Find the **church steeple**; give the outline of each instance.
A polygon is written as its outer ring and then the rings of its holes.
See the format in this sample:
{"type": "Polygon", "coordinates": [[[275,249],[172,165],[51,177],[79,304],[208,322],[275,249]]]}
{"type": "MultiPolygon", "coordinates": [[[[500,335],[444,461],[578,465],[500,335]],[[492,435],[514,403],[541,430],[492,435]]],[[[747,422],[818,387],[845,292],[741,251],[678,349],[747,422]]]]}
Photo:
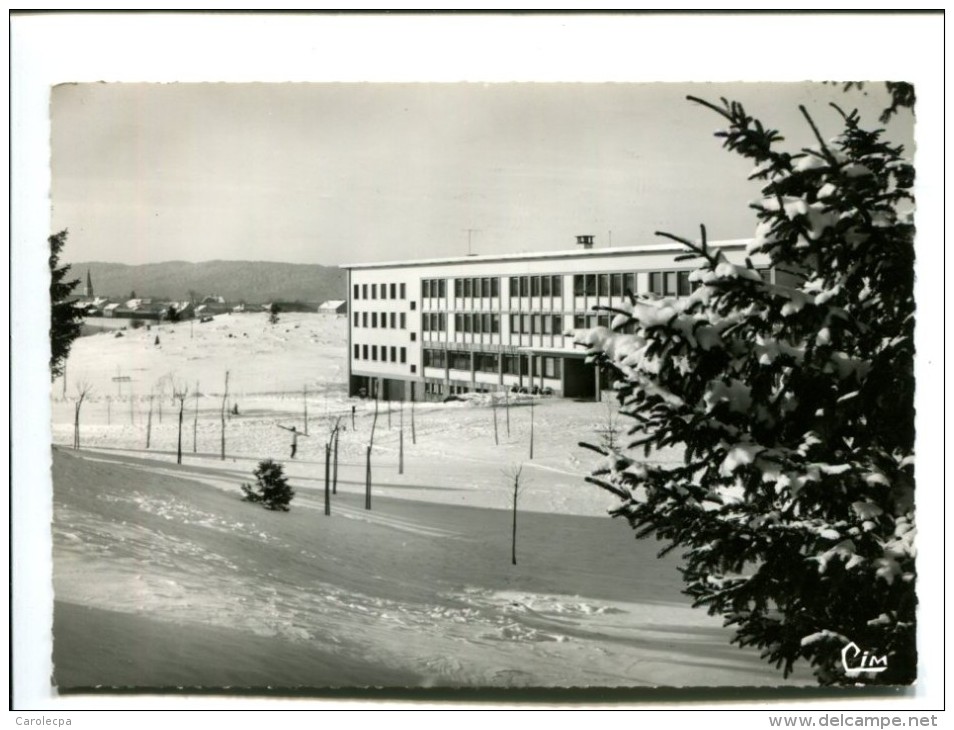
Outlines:
{"type": "Polygon", "coordinates": [[[89,269],[87,269],[86,285],[85,290],[85,298],[94,298],[94,292],[89,269]]]}

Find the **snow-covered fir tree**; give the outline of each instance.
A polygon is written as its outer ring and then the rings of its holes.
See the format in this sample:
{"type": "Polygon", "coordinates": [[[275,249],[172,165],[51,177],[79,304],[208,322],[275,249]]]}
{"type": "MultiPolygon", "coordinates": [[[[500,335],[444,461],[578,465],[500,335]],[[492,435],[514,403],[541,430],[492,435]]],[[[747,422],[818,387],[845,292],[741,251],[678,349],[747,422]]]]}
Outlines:
{"type": "Polygon", "coordinates": [[[634,296],[617,312],[611,327],[576,332],[577,342],[615,376],[621,412],[633,420],[623,447],[589,446],[607,458],[590,480],[618,496],[622,503],[613,513],[628,520],[639,536],[656,535],[671,550],[684,551],[684,588],[694,601],[735,628],[733,642],[760,648],[764,658],[788,674],[798,660],[809,661],[820,683],[911,683],[916,677],[915,595],[914,422],[913,167],[879,130],[865,131],[856,113],[842,113],[843,130],[826,140],[805,109],[801,110],[817,141],[810,149],[779,150],[782,136],[750,117],[738,103],[712,104],[693,98],[721,115],[728,125],[719,135],[728,149],[751,160],[763,194],[754,206],[759,223],[747,252],[766,256],[777,274],[770,284],[750,264],[735,266],[701,240],[679,239],[700,266],[691,276],[696,289],[687,297],[655,299],[634,296]],[[850,643],[888,662],[882,672],[845,673],[840,652],[850,643]],[[661,465],[646,459],[654,449],[674,446],[684,449],[682,463],[661,465]]]}

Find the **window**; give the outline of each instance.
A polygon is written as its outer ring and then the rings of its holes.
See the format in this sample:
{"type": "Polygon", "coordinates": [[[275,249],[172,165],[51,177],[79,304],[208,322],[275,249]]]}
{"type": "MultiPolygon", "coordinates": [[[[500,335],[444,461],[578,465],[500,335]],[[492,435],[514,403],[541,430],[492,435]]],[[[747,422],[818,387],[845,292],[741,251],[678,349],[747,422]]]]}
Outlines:
{"type": "Polygon", "coordinates": [[[596,276],[592,274],[584,275],[584,287],[586,296],[596,296],[596,276]]]}
{"type": "Polygon", "coordinates": [[[634,294],[637,292],[636,286],[636,277],[634,273],[627,273],[623,275],[623,289],[624,295],[627,291],[634,294]]]}
{"type": "Polygon", "coordinates": [[[422,283],[422,296],[425,298],[430,298],[431,294],[430,293],[431,289],[430,288],[430,280],[425,279],[422,283]]]}
{"type": "Polygon", "coordinates": [[[371,298],[376,300],[377,296],[377,285],[372,283],[371,288],[371,298]]]}
{"type": "Polygon", "coordinates": [[[388,325],[387,314],[386,312],[381,312],[380,316],[381,326],[383,328],[387,328],[388,325]]]}
{"type": "Polygon", "coordinates": [[[358,284],[354,284],[353,289],[353,298],[355,299],[359,299],[359,286],[358,284]]]}
{"type": "Polygon", "coordinates": [[[490,280],[491,282],[491,297],[499,297],[500,293],[500,278],[495,277],[490,280]]]}
{"type": "Polygon", "coordinates": [[[382,346],[381,349],[381,358],[383,362],[387,362],[388,360],[387,346],[382,346]]]}
{"type": "Polygon", "coordinates": [[[357,343],[354,346],[354,359],[360,359],[360,347],[357,343]]]}
{"type": "Polygon", "coordinates": [[[552,315],[552,333],[555,335],[561,335],[563,332],[563,315],[552,315]]]}
{"type": "Polygon", "coordinates": [[[550,317],[546,315],[541,315],[542,320],[541,325],[542,323],[541,333],[545,335],[551,334],[550,326],[552,321],[550,317]]]}
{"type": "Polygon", "coordinates": [[[399,315],[399,324],[401,330],[406,329],[406,313],[402,312],[399,315]]]}
{"type": "Polygon", "coordinates": [[[656,294],[663,294],[663,279],[662,272],[651,272],[649,276],[649,288],[651,293],[656,294]]]}
{"type": "Polygon", "coordinates": [[[466,352],[455,352],[453,351],[448,353],[449,363],[449,367],[452,369],[469,371],[471,366],[470,354],[466,352]]]}
{"type": "Polygon", "coordinates": [[[530,278],[531,291],[530,292],[531,296],[537,297],[540,296],[540,276],[534,276],[530,278]]]}
{"type": "Polygon", "coordinates": [[[400,299],[402,300],[406,299],[406,284],[404,283],[400,283],[399,292],[400,290],[400,299]]]}
{"type": "Polygon", "coordinates": [[[519,281],[518,277],[509,277],[509,292],[511,298],[519,296],[519,281]]]}
{"type": "Polygon", "coordinates": [[[446,298],[446,279],[442,279],[438,281],[439,291],[438,296],[442,298],[446,298]]]}
{"type": "Polygon", "coordinates": [[[454,324],[455,332],[459,333],[463,332],[463,315],[460,313],[456,313],[454,319],[454,324]]]}
{"type": "Polygon", "coordinates": [[[467,278],[468,279],[464,279],[464,297],[472,297],[473,291],[473,285],[471,279],[467,278]]]}
{"type": "Polygon", "coordinates": [[[362,288],[362,299],[367,299],[368,297],[368,285],[363,283],[362,288]]]}
{"type": "Polygon", "coordinates": [[[500,331],[500,314],[491,314],[491,332],[497,335],[500,331]]]}
{"type": "Polygon", "coordinates": [[[358,312],[354,312],[353,317],[354,324],[352,325],[355,327],[359,327],[359,314],[358,312]]]}
{"type": "Polygon", "coordinates": [[[380,285],[381,297],[382,299],[386,299],[388,298],[387,291],[387,284],[383,283],[380,285]]]}
{"type": "MultiPolygon", "coordinates": [[[[396,346],[391,346],[390,351],[391,361],[395,363],[396,359],[397,350],[396,346]]],[[[401,348],[402,350],[405,348],[401,348]]]]}
{"type": "Polygon", "coordinates": [[[542,315],[536,314],[532,316],[532,334],[541,334],[542,330],[542,315]]]}
{"type": "Polygon", "coordinates": [[[689,271],[681,271],[677,273],[678,287],[677,294],[681,296],[690,295],[692,288],[689,279],[689,271]]]}
{"type": "Polygon", "coordinates": [[[519,315],[511,314],[510,317],[510,332],[513,334],[519,334],[520,330],[519,325],[519,315]]]}
{"type": "Polygon", "coordinates": [[[372,328],[376,328],[378,326],[377,323],[377,313],[372,311],[371,316],[372,328]]]}
{"type": "Polygon", "coordinates": [[[673,295],[677,293],[677,272],[672,271],[670,272],[666,272],[665,277],[665,294],[669,295],[673,295]]]}
{"type": "Polygon", "coordinates": [[[396,299],[396,284],[391,282],[390,287],[390,298],[392,299],[396,299]]]}
{"type": "Polygon", "coordinates": [[[574,296],[579,297],[583,297],[585,292],[584,283],[584,275],[576,274],[573,279],[574,283],[574,296]]]}
{"type": "Polygon", "coordinates": [[[457,277],[454,281],[454,294],[455,298],[461,298],[463,295],[463,280],[457,277]]]}
{"type": "Polygon", "coordinates": [[[390,315],[390,326],[393,330],[394,329],[396,328],[397,316],[395,312],[391,312],[390,315]]]}
{"type": "Polygon", "coordinates": [[[491,353],[479,353],[475,355],[475,370],[480,372],[491,373],[498,373],[498,355],[491,353]]]}
{"type": "Polygon", "coordinates": [[[529,296],[529,277],[525,276],[520,277],[520,296],[525,297],[529,296]]]}
{"type": "Polygon", "coordinates": [[[406,347],[401,347],[400,350],[400,361],[402,364],[406,363],[406,347]]]}
{"type": "Polygon", "coordinates": [[[368,345],[364,344],[366,345],[362,345],[362,359],[367,360],[368,358],[368,345]]]}
{"type": "Polygon", "coordinates": [[[480,280],[481,288],[481,297],[488,298],[490,297],[490,279],[486,278],[480,280]]]}
{"type": "Polygon", "coordinates": [[[541,294],[545,297],[549,297],[551,294],[551,277],[547,276],[541,278],[541,294]]]}
{"type": "Polygon", "coordinates": [[[562,296],[562,276],[552,276],[552,294],[554,297],[558,297],[562,296]]]}
{"type": "Polygon", "coordinates": [[[621,297],[623,294],[623,275],[620,273],[613,273],[610,278],[610,294],[614,297],[621,297]]]}
{"type": "Polygon", "coordinates": [[[416,340],[416,332],[412,332],[414,331],[410,332],[410,340],[413,342],[417,341],[416,340]]]}
{"type": "Polygon", "coordinates": [[[582,329],[586,327],[585,315],[580,314],[574,315],[573,324],[574,329],[582,329]]]}
{"type": "Polygon", "coordinates": [[[410,309],[411,311],[415,311],[416,309],[416,301],[411,301],[410,304],[410,309]]]}
{"type": "Polygon", "coordinates": [[[520,355],[503,355],[503,373],[513,375],[520,375],[520,355]]]}
{"type": "Polygon", "coordinates": [[[601,297],[606,297],[610,295],[609,274],[599,274],[597,277],[597,295],[601,297]]]}
{"type": "Polygon", "coordinates": [[[377,361],[378,357],[377,351],[378,349],[376,345],[372,345],[372,360],[373,360],[377,361]]]}
{"type": "Polygon", "coordinates": [[[439,330],[443,332],[447,330],[446,317],[446,313],[439,313],[439,330]]]}
{"type": "Polygon", "coordinates": [[[521,332],[526,334],[530,334],[532,332],[531,327],[531,315],[523,314],[521,317],[521,332]]]}
{"type": "Polygon", "coordinates": [[[561,361],[559,358],[549,357],[543,357],[543,377],[551,379],[557,379],[561,377],[561,361]]]}
{"type": "Polygon", "coordinates": [[[610,328],[611,322],[611,318],[609,314],[601,314],[597,316],[597,325],[600,327],[610,328]]]}
{"type": "Polygon", "coordinates": [[[413,373],[411,374],[416,373],[416,366],[415,364],[411,364],[410,367],[410,372],[413,373]]]}

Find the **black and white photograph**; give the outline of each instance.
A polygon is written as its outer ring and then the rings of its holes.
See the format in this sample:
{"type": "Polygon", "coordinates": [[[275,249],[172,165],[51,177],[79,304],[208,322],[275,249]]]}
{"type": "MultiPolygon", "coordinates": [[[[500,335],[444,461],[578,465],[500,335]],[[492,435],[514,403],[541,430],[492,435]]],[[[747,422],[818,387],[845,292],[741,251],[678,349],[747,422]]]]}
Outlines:
{"type": "MultiPolygon", "coordinates": [[[[673,691],[720,693],[827,690],[837,698],[909,697],[939,679],[925,664],[925,585],[921,520],[942,520],[920,493],[941,482],[921,471],[925,321],[930,304],[919,297],[923,256],[940,262],[938,246],[924,247],[922,156],[922,92],[914,76],[710,78],[703,62],[681,77],[505,78],[65,79],[48,87],[47,232],[27,246],[48,281],[13,308],[38,308],[43,351],[29,353],[44,417],[11,434],[13,461],[21,434],[30,434],[35,473],[48,475],[49,694],[67,699],[141,696],[384,697],[479,691],[554,701],[606,689],[617,703],[673,691]]],[[[13,556],[28,549],[13,530],[13,556]]]]}

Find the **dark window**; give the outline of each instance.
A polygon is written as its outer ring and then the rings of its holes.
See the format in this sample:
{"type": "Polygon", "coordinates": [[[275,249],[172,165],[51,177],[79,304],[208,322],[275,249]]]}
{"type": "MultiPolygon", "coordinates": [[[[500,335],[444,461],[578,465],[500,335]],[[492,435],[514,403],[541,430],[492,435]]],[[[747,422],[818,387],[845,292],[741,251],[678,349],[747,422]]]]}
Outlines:
{"type": "Polygon", "coordinates": [[[396,328],[396,324],[397,318],[396,313],[392,312],[390,314],[390,326],[392,329],[396,328]]]}
{"type": "Polygon", "coordinates": [[[543,276],[541,282],[541,294],[546,297],[551,295],[551,276],[543,276]]]}
{"type": "Polygon", "coordinates": [[[588,329],[592,329],[598,326],[598,315],[594,314],[586,315],[586,326],[588,329]]]}
{"type": "Polygon", "coordinates": [[[353,289],[353,298],[355,299],[359,299],[359,286],[358,284],[354,284],[353,289]]]}
{"type": "Polygon", "coordinates": [[[406,285],[405,283],[401,283],[399,288],[400,292],[400,299],[404,300],[405,298],[406,300],[406,285]]]}
{"type": "Polygon", "coordinates": [[[354,328],[359,326],[359,314],[358,312],[354,312],[353,317],[354,325],[353,323],[354,328]]]}
{"type": "Polygon", "coordinates": [[[377,285],[372,283],[371,288],[371,298],[376,300],[377,296],[377,285]]]}
{"type": "Polygon", "coordinates": [[[378,326],[377,321],[377,315],[376,311],[371,313],[372,328],[376,328],[378,326]]]}
{"type": "Polygon", "coordinates": [[[392,299],[396,299],[396,284],[391,282],[390,287],[390,298],[392,299]]]}
{"type": "Polygon", "coordinates": [[[691,285],[689,279],[689,271],[681,271],[677,273],[678,285],[678,289],[677,293],[681,296],[685,296],[691,294],[691,285]]]}
{"type": "Polygon", "coordinates": [[[368,313],[363,311],[362,316],[362,326],[366,328],[367,326],[368,328],[368,313]]]}
{"type": "Polygon", "coordinates": [[[532,316],[532,334],[542,334],[542,315],[536,314],[532,316]]]}
{"type": "Polygon", "coordinates": [[[468,279],[464,279],[464,297],[472,297],[473,293],[473,284],[471,279],[467,278],[468,279]]]}
{"type": "Polygon", "coordinates": [[[531,296],[540,296],[540,276],[534,276],[530,278],[531,284],[531,296]]]}
{"type": "Polygon", "coordinates": [[[561,367],[562,363],[559,358],[549,357],[545,357],[543,360],[543,374],[545,378],[554,379],[559,379],[561,376],[561,367]]]}
{"type": "Polygon", "coordinates": [[[454,318],[455,328],[455,332],[459,333],[463,332],[463,315],[460,313],[456,313],[454,318]]]}
{"type": "Polygon", "coordinates": [[[386,300],[388,297],[387,288],[387,284],[383,283],[380,285],[381,299],[386,300]]]}
{"type": "Polygon", "coordinates": [[[608,274],[599,274],[597,277],[597,295],[601,297],[606,297],[610,295],[609,276],[608,274]]]}
{"type": "Polygon", "coordinates": [[[446,297],[446,280],[442,278],[439,282],[439,295],[442,299],[446,297]]]}
{"type": "Polygon", "coordinates": [[[372,360],[377,361],[378,357],[377,351],[378,349],[376,345],[372,345],[372,360]]]}
{"type": "Polygon", "coordinates": [[[579,274],[574,276],[574,296],[580,297],[584,296],[585,291],[584,282],[584,276],[579,274]]]}
{"type": "Polygon", "coordinates": [[[652,294],[663,294],[663,276],[662,272],[651,272],[649,276],[649,289],[652,294]]]}
{"type": "Polygon", "coordinates": [[[493,314],[491,317],[491,332],[495,334],[500,332],[500,314],[493,314]]]}
{"type": "Polygon", "coordinates": [[[382,362],[387,362],[388,360],[388,356],[387,347],[382,345],[381,350],[381,358],[382,362]]]}
{"type": "Polygon", "coordinates": [[[454,294],[456,298],[461,298],[463,295],[463,286],[462,279],[456,278],[454,282],[454,294]]]}
{"type": "Polygon", "coordinates": [[[416,332],[412,332],[414,331],[410,332],[410,339],[412,342],[416,341],[416,332]]]}
{"type": "Polygon", "coordinates": [[[519,315],[511,314],[510,317],[510,332],[513,334],[519,334],[520,331],[519,326],[520,318],[519,320],[519,315]]]}
{"type": "Polygon", "coordinates": [[[481,296],[487,298],[491,297],[491,281],[488,277],[481,280],[481,296]]]}
{"type": "Polygon", "coordinates": [[[422,295],[425,299],[430,297],[430,280],[425,279],[422,283],[422,295]]]}
{"type": "Polygon", "coordinates": [[[399,323],[400,329],[406,329],[406,313],[402,312],[399,315],[399,323]]]}
{"type": "Polygon", "coordinates": [[[627,291],[634,294],[636,293],[636,277],[634,273],[626,273],[623,277],[623,293],[625,294],[627,291]]]}
{"type": "Polygon", "coordinates": [[[581,314],[574,315],[573,325],[574,329],[582,329],[586,328],[585,316],[581,314]]]}
{"type": "Polygon", "coordinates": [[[509,293],[510,297],[517,297],[519,294],[519,281],[518,277],[509,277],[509,293]]]}
{"type": "Polygon", "coordinates": [[[529,277],[525,276],[520,277],[520,296],[525,297],[529,296],[529,277]]]}
{"type": "MultiPolygon", "coordinates": [[[[391,361],[395,363],[396,359],[397,350],[396,346],[391,346],[390,351],[391,361]]],[[[404,349],[403,347],[402,350],[404,349]]]]}
{"type": "Polygon", "coordinates": [[[481,316],[478,312],[473,315],[473,330],[475,334],[480,334],[482,330],[481,329],[481,316]]]}
{"type": "Polygon", "coordinates": [[[614,297],[621,297],[623,293],[623,276],[619,272],[611,275],[610,295],[614,297]]]}
{"type": "Polygon", "coordinates": [[[410,372],[413,373],[411,374],[416,373],[416,366],[415,364],[411,364],[410,367],[410,372]]]}
{"type": "Polygon", "coordinates": [[[360,347],[358,344],[354,344],[354,359],[359,359],[360,357],[360,347]]]}
{"type": "Polygon", "coordinates": [[[401,364],[406,363],[406,348],[401,346],[400,351],[400,360],[401,364]]]}
{"type": "Polygon", "coordinates": [[[415,311],[416,309],[416,301],[411,301],[410,304],[410,309],[411,311],[415,311]]]}
{"type": "Polygon", "coordinates": [[[380,316],[381,326],[382,328],[386,328],[388,327],[388,323],[387,314],[386,312],[382,312],[380,316]]]}
{"type": "Polygon", "coordinates": [[[490,280],[491,282],[491,297],[499,297],[500,293],[500,278],[495,277],[490,280]]]}
{"type": "Polygon", "coordinates": [[[531,326],[531,315],[525,314],[521,316],[521,332],[527,334],[532,333],[531,326]]]}
{"type": "Polygon", "coordinates": [[[665,294],[669,295],[673,295],[677,293],[677,273],[673,271],[671,272],[666,272],[665,277],[665,294]]]}
{"type": "Polygon", "coordinates": [[[552,296],[557,297],[562,296],[562,276],[552,276],[552,296]]]}
{"type": "Polygon", "coordinates": [[[584,284],[585,294],[588,296],[596,296],[596,276],[592,274],[588,274],[584,276],[584,284]]]}
{"type": "Polygon", "coordinates": [[[609,314],[599,314],[597,320],[598,326],[602,327],[609,328],[611,323],[611,319],[609,314]]]}
{"type": "Polygon", "coordinates": [[[447,329],[446,321],[446,317],[445,313],[440,313],[439,318],[439,330],[443,332],[447,329]]]}
{"type": "Polygon", "coordinates": [[[552,333],[556,335],[561,335],[563,328],[563,315],[552,315],[552,333]]]}
{"type": "Polygon", "coordinates": [[[363,283],[362,288],[362,299],[367,299],[368,297],[368,285],[363,283]]]}
{"type": "Polygon", "coordinates": [[[547,315],[537,315],[541,317],[542,321],[541,333],[546,335],[551,333],[550,328],[551,322],[551,318],[547,315]]]}
{"type": "Polygon", "coordinates": [[[362,345],[362,359],[367,360],[368,358],[368,345],[364,344],[366,345],[362,345]]]}

